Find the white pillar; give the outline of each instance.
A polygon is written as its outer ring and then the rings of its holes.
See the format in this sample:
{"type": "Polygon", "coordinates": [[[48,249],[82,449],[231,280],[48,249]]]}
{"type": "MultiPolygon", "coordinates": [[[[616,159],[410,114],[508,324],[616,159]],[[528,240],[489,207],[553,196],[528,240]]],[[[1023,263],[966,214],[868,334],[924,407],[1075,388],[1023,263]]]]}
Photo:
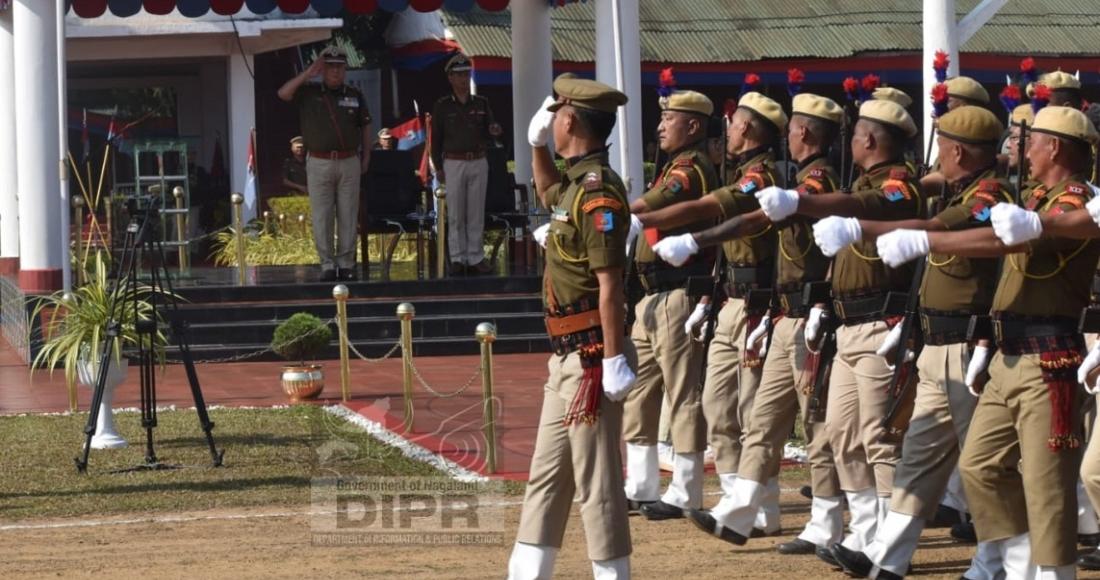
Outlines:
{"type": "Polygon", "coordinates": [[[19,193],[20,265],[19,284],[27,292],[46,292],[60,289],[62,282],[62,264],[65,255],[61,241],[61,212],[68,209],[61,207],[58,190],[61,153],[58,142],[58,63],[56,29],[57,7],[54,2],[38,0],[16,0],[13,6],[15,75],[15,104],[19,118],[31,121],[17,123],[19,193]]]}
{"type": "Polygon", "coordinates": [[[597,51],[596,74],[597,80],[616,87],[627,95],[629,103],[619,111],[618,126],[612,136],[611,163],[627,184],[632,199],[644,193],[644,178],[641,111],[641,80],[638,0],[596,0],[596,45],[597,51]],[[616,36],[620,41],[618,55],[621,59],[623,81],[618,83],[618,77],[615,40],[616,36]],[[615,26],[614,11],[617,4],[619,27],[615,26]]]}
{"type": "Polygon", "coordinates": [[[17,157],[19,153],[16,136],[14,50],[12,10],[2,10],[0,14],[0,129],[0,151],[6,152],[0,155],[0,274],[15,274],[18,270],[18,259],[20,250],[17,190],[17,157]]]}
{"type": "Polygon", "coordinates": [[[527,129],[530,120],[546,97],[552,93],[552,59],[550,29],[550,8],[546,2],[523,1],[511,3],[512,25],[512,65],[513,135],[515,168],[514,175],[517,184],[527,186],[532,178],[532,153],[527,138],[527,129]]]}
{"type": "MultiPolygon", "coordinates": [[[[71,228],[69,167],[67,161],[68,142],[67,121],[67,62],[65,13],[66,11],[65,0],[56,0],[57,9],[55,23],[57,50],[58,107],[56,112],[58,120],[58,142],[59,186],[58,193],[61,210],[59,214],[61,236],[59,240],[62,251],[62,288],[66,291],[70,291],[72,287],[71,258],[72,249],[71,242],[71,228]]],[[[78,241],[78,248],[82,241],[78,241]]],[[[91,188],[91,183],[86,185],[91,188]]]]}
{"type": "MultiPolygon", "coordinates": [[[[931,92],[936,83],[935,74],[932,66],[936,51],[943,50],[949,55],[950,63],[947,73],[948,77],[957,76],[959,72],[959,64],[958,37],[956,28],[955,0],[923,0],[923,50],[922,67],[924,83],[923,102],[924,119],[920,123],[923,128],[922,154],[928,145],[932,127],[931,123],[933,108],[930,98],[931,92]]],[[[932,162],[935,155],[935,143],[932,143],[933,152],[932,162]]]]}
{"type": "MultiPolygon", "coordinates": [[[[233,53],[228,58],[227,66],[229,101],[229,125],[228,158],[231,192],[244,193],[248,177],[247,166],[248,145],[252,129],[255,125],[255,84],[249,70],[254,68],[252,54],[244,55],[233,53]]],[[[246,203],[244,207],[244,217],[246,221],[256,217],[257,209],[256,204],[250,205],[246,203]]],[[[262,136],[257,136],[258,142],[262,136]]]]}

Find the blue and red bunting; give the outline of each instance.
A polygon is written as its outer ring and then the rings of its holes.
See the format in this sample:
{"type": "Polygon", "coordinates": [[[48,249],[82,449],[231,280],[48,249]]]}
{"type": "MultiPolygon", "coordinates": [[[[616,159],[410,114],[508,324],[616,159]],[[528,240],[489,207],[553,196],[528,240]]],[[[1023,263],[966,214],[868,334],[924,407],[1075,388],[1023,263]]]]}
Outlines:
{"type": "MultiPolygon", "coordinates": [[[[321,16],[334,16],[345,10],[350,13],[371,13],[377,10],[399,12],[411,8],[419,12],[429,12],[442,9],[454,12],[466,12],[477,6],[486,11],[500,11],[506,9],[510,0],[66,0],[67,8],[81,18],[96,18],[108,12],[117,17],[133,16],[142,10],[153,15],[166,15],[177,9],[184,17],[199,17],[211,12],[221,15],[233,15],[246,8],[253,13],[262,15],[270,13],[277,8],[287,14],[299,14],[312,7],[321,16]]],[[[574,2],[578,0],[551,0],[551,4],[574,2]]],[[[7,0],[0,0],[1,5],[7,0]]]]}

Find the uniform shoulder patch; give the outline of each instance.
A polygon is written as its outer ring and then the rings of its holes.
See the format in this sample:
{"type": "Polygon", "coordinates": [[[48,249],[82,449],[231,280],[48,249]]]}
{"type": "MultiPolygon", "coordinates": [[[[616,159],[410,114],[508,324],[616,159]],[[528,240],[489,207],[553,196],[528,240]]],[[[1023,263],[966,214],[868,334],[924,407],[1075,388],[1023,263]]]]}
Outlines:
{"type": "Polygon", "coordinates": [[[881,189],[885,198],[892,202],[897,202],[903,200],[907,200],[911,198],[909,187],[905,182],[898,179],[891,178],[882,183],[881,189]]]}
{"type": "MultiPolygon", "coordinates": [[[[988,192],[984,191],[978,191],[974,193],[974,197],[981,201],[979,202],[990,206],[994,205],[999,201],[996,196],[988,192]]],[[[994,190],[995,193],[998,190],[994,190]]]]}
{"type": "Polygon", "coordinates": [[[1085,201],[1080,196],[1074,195],[1062,195],[1057,200],[1057,204],[1063,204],[1072,206],[1076,209],[1081,209],[1085,207],[1085,201]]]}
{"type": "Polygon", "coordinates": [[[1088,194],[1089,190],[1086,185],[1078,182],[1072,182],[1066,185],[1066,192],[1070,194],[1084,196],[1088,194]]]}
{"type": "Polygon", "coordinates": [[[597,231],[605,233],[614,229],[614,223],[615,221],[614,214],[609,210],[604,209],[592,214],[593,220],[593,226],[597,231]]]}
{"type": "Polygon", "coordinates": [[[665,186],[674,193],[678,193],[682,191],[691,191],[691,181],[689,176],[684,170],[677,168],[670,170],[665,181],[665,186]]]}
{"type": "Polygon", "coordinates": [[[990,219],[991,213],[990,205],[988,205],[984,202],[974,204],[971,208],[971,215],[973,219],[979,222],[985,222],[990,219]]]}
{"type": "Polygon", "coordinates": [[[738,183],[738,188],[741,193],[746,194],[751,194],[758,190],[763,188],[765,184],[763,177],[758,173],[749,171],[738,183]]]}
{"type": "Polygon", "coordinates": [[[995,179],[984,179],[979,181],[978,192],[993,193],[998,193],[1001,189],[1001,185],[999,181],[995,179]]]}
{"type": "Polygon", "coordinates": [[[910,174],[907,168],[895,168],[890,170],[889,175],[889,180],[904,180],[909,178],[910,174]]]}
{"type": "Polygon", "coordinates": [[[603,180],[601,175],[596,172],[590,172],[585,175],[582,183],[584,191],[589,192],[602,190],[603,185],[603,180]]]}
{"type": "Polygon", "coordinates": [[[827,177],[825,169],[817,167],[810,170],[808,177],[819,180],[827,177]]]}
{"type": "Polygon", "coordinates": [[[596,210],[602,208],[614,211],[621,211],[623,208],[623,204],[617,199],[605,196],[600,196],[589,200],[582,205],[582,211],[586,213],[591,213],[596,210]]]}

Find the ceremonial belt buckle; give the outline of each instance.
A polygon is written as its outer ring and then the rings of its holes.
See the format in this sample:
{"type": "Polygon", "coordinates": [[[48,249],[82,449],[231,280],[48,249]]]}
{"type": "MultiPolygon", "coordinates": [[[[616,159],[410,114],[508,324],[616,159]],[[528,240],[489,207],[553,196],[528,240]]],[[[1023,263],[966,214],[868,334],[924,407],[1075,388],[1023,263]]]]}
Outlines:
{"type": "Polygon", "coordinates": [[[919,314],[919,318],[922,330],[926,334],[931,333],[932,329],[931,321],[926,312],[920,310],[919,314]]]}
{"type": "Polygon", "coordinates": [[[779,300],[781,308],[785,311],[791,311],[792,308],[788,299],[788,293],[780,293],[779,300]]]}
{"type": "Polygon", "coordinates": [[[994,337],[996,342],[999,343],[1003,342],[1004,336],[1003,321],[996,318],[992,320],[992,324],[994,337]]]}
{"type": "Polygon", "coordinates": [[[833,302],[834,311],[838,319],[843,322],[847,319],[844,307],[843,301],[838,299],[834,299],[833,302]]]}

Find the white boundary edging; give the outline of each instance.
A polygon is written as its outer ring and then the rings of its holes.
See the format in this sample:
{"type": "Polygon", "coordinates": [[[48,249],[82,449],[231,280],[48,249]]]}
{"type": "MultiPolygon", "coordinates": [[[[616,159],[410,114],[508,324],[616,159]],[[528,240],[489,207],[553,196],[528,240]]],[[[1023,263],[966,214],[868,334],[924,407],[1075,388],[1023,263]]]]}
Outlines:
{"type": "Polygon", "coordinates": [[[431,465],[457,481],[466,482],[489,482],[489,478],[467,469],[428,450],[423,447],[412,442],[389,430],[381,424],[371,420],[341,405],[323,406],[324,411],[344,419],[354,425],[361,428],[370,435],[378,439],[382,442],[401,451],[406,457],[431,465]]]}

